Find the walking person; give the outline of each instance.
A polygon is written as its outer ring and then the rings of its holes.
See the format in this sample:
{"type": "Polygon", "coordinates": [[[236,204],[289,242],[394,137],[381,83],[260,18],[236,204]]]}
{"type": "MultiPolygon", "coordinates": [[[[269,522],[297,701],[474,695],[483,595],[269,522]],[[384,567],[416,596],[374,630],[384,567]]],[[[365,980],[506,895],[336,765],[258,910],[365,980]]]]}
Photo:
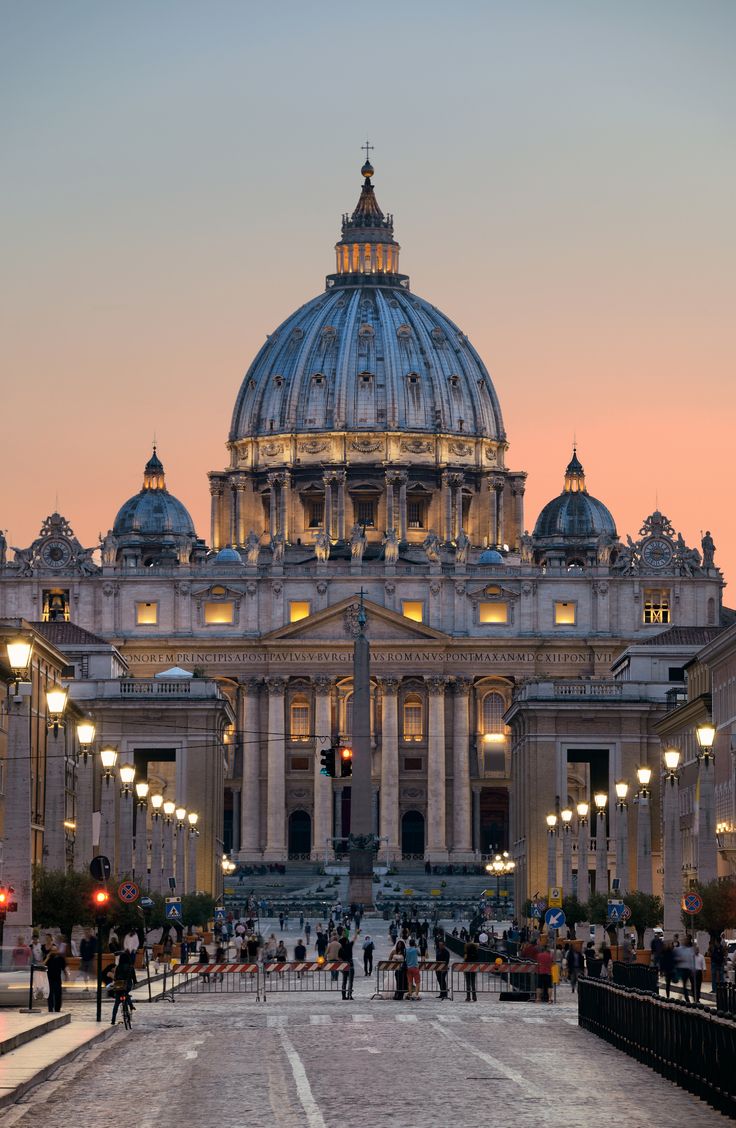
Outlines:
{"type": "Polygon", "coordinates": [[[350,939],[348,930],[344,934],[338,952],[338,958],[349,966],[342,972],[342,998],[353,1000],[353,994],[354,971],[353,954],[353,945],[360,933],[360,929],[356,929],[353,938],[350,939]]]}
{"type": "Polygon", "coordinates": [[[65,957],[59,952],[55,944],[51,944],[47,955],[44,961],[46,968],[49,989],[48,1012],[60,1012],[62,1000],[62,974],[68,981],[69,975],[65,957]]]}
{"type": "Polygon", "coordinates": [[[694,961],[695,965],[694,976],[694,994],[695,1002],[699,1004],[706,965],[705,957],[700,951],[698,944],[694,943],[694,961]]]}
{"type": "MultiPolygon", "coordinates": [[[[477,984],[477,973],[474,971],[467,971],[464,973],[466,993],[465,1001],[470,1002],[472,997],[472,1002],[477,1002],[477,996],[476,992],[477,984]]],[[[471,938],[466,941],[464,946],[463,961],[467,964],[472,964],[478,961],[478,944],[471,938]]]]}
{"type": "Polygon", "coordinates": [[[362,949],[363,953],[364,973],[366,977],[372,975],[373,965],[373,957],[375,945],[371,937],[367,934],[363,942],[362,949]]]}
{"type": "Polygon", "coordinates": [[[551,989],[552,987],[552,970],[555,957],[544,942],[537,955],[537,967],[538,983],[536,991],[536,1002],[552,1003],[551,989]]]}
{"type": "Polygon", "coordinates": [[[420,1000],[420,984],[419,951],[416,939],[412,934],[406,947],[405,956],[405,961],[408,989],[406,997],[408,1001],[413,999],[420,1000]]]}
{"type": "Polygon", "coordinates": [[[439,999],[448,999],[448,990],[447,981],[450,958],[450,953],[444,939],[444,935],[440,935],[437,942],[436,953],[436,962],[442,966],[437,968],[435,972],[440,992],[438,996],[439,999]]]}
{"type": "Polygon", "coordinates": [[[726,958],[726,954],[724,946],[721,940],[714,940],[711,946],[710,954],[711,962],[711,985],[714,992],[717,986],[724,982],[724,973],[726,958]]]}
{"type": "Polygon", "coordinates": [[[663,976],[665,981],[665,986],[666,998],[670,999],[670,991],[672,979],[675,971],[675,957],[673,943],[665,943],[659,953],[659,969],[663,976]]]}
{"type": "Polygon", "coordinates": [[[684,996],[686,1004],[690,1002],[689,988],[692,987],[695,994],[695,953],[691,937],[688,936],[685,943],[676,947],[674,953],[676,966],[681,977],[684,996]]]}
{"type": "Polygon", "coordinates": [[[406,945],[403,939],[398,938],[389,955],[389,961],[394,962],[398,965],[394,972],[395,982],[394,1001],[403,1001],[407,986],[405,959],[406,945]]]}
{"type": "Polygon", "coordinates": [[[566,959],[567,969],[567,975],[571,988],[571,992],[575,993],[578,980],[583,964],[582,954],[570,944],[566,959]]]}
{"type": "Polygon", "coordinates": [[[84,994],[89,993],[89,986],[90,976],[93,980],[96,978],[94,964],[97,951],[97,941],[95,936],[93,936],[91,929],[85,928],[83,937],[79,944],[80,962],[80,973],[85,985],[84,990],[84,994]]]}
{"type": "MultiPolygon", "coordinates": [[[[325,957],[328,963],[338,962],[340,947],[341,945],[336,933],[333,933],[325,949],[325,957]]],[[[331,979],[334,983],[338,978],[338,972],[334,969],[331,973],[331,979]]],[[[318,945],[319,947],[319,938],[318,945]]]]}

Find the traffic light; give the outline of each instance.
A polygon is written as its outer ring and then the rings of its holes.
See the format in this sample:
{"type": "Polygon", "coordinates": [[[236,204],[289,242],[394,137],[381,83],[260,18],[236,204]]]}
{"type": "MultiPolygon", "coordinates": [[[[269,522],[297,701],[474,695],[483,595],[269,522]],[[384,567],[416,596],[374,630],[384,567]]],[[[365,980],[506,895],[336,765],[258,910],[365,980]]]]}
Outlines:
{"type": "Polygon", "coordinates": [[[322,750],[320,759],[321,765],[320,774],[330,778],[335,778],[335,748],[331,746],[322,750]]]}
{"type": "Polygon", "coordinates": [[[3,887],[0,887],[0,921],[5,920],[9,905],[9,891],[3,887]]]}
{"type": "Polygon", "coordinates": [[[107,918],[107,914],[110,900],[110,895],[106,889],[99,887],[94,891],[92,900],[96,916],[96,922],[99,924],[104,924],[107,918]]]}
{"type": "Polygon", "coordinates": [[[348,746],[342,745],[340,749],[341,777],[348,777],[352,775],[352,762],[353,754],[352,749],[348,746]]]}

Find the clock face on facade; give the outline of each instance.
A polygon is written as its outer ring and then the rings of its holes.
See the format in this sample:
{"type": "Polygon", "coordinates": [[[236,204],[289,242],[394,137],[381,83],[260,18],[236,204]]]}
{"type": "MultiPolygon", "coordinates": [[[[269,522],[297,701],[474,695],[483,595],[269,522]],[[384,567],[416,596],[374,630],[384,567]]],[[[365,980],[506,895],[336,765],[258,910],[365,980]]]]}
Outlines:
{"type": "Polygon", "coordinates": [[[43,545],[40,550],[40,555],[41,559],[46,566],[52,568],[62,568],[68,566],[72,558],[72,551],[70,546],[67,541],[60,539],[49,539],[43,545]]]}
{"type": "Polygon", "coordinates": [[[668,541],[663,539],[654,537],[648,540],[642,548],[641,553],[642,559],[647,566],[652,568],[659,569],[667,567],[671,562],[673,558],[673,552],[672,547],[668,541]]]}

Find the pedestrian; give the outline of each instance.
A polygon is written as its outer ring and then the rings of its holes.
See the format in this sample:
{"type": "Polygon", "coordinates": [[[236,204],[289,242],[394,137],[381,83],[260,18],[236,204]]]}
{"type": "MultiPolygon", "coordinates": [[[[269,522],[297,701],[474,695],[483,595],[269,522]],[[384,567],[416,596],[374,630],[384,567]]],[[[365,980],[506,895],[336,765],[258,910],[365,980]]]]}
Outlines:
{"type": "MultiPolygon", "coordinates": [[[[477,975],[476,971],[467,971],[464,973],[466,993],[465,1001],[470,1003],[472,995],[472,1002],[477,1002],[477,996],[476,992],[477,984],[477,975]]],[[[467,964],[472,964],[478,961],[478,945],[474,940],[468,939],[464,944],[463,962],[467,964]]]]}
{"type": "Polygon", "coordinates": [[[389,955],[389,961],[393,962],[397,965],[394,970],[395,984],[394,1000],[399,1001],[403,1000],[407,987],[407,978],[405,960],[406,945],[403,939],[398,938],[394,946],[389,955]]]}
{"type": "Polygon", "coordinates": [[[605,938],[601,946],[601,956],[602,962],[601,977],[611,980],[613,973],[613,969],[612,952],[610,947],[605,938]]]}
{"type": "Polygon", "coordinates": [[[450,952],[441,933],[437,941],[436,956],[436,962],[441,966],[437,968],[435,972],[440,992],[438,998],[442,1000],[448,998],[447,978],[448,974],[450,958],[450,952]]]}
{"type": "Polygon", "coordinates": [[[328,938],[321,926],[317,926],[315,945],[318,957],[324,959],[328,944],[328,938]]]}
{"type": "Polygon", "coordinates": [[[573,945],[570,944],[566,959],[567,967],[567,975],[571,988],[571,992],[575,993],[578,980],[580,974],[584,963],[581,952],[576,949],[573,945]]]}
{"type": "Polygon", "coordinates": [[[279,914],[278,920],[279,918],[280,931],[283,932],[284,928],[284,914],[282,910],[279,914]]]}
{"type": "Polygon", "coordinates": [[[304,926],[305,941],[308,947],[310,943],[311,933],[311,925],[309,921],[305,921],[304,926]]]}
{"type": "Polygon", "coordinates": [[[305,919],[303,910],[300,910],[299,915],[299,925],[300,929],[304,929],[305,919]]]}
{"type": "Polygon", "coordinates": [[[665,987],[666,997],[670,999],[670,991],[672,979],[675,971],[675,957],[673,943],[665,943],[659,953],[659,968],[665,980],[665,987]]]}
{"type": "Polygon", "coordinates": [[[307,950],[302,938],[299,938],[294,948],[294,959],[301,962],[305,960],[307,956],[307,950]]]}
{"type": "MultiPolygon", "coordinates": [[[[338,962],[340,946],[340,941],[334,932],[328,942],[325,949],[325,958],[328,963],[338,962]]],[[[331,981],[336,982],[338,978],[338,972],[335,970],[331,970],[331,981]]]]}
{"type": "MultiPolygon", "coordinates": [[[[203,942],[200,947],[198,958],[198,963],[201,965],[210,965],[210,956],[203,942]]],[[[210,977],[209,972],[203,972],[201,975],[202,982],[210,983],[210,977]]]]}
{"type": "Polygon", "coordinates": [[[690,1002],[689,988],[692,987],[695,993],[695,954],[691,937],[688,936],[684,944],[677,946],[674,950],[675,964],[682,981],[683,992],[686,1004],[690,1002]]]}
{"type": "MultiPolygon", "coordinates": [[[[221,940],[217,947],[216,947],[214,959],[215,964],[222,965],[226,963],[227,957],[225,943],[221,940]]],[[[221,971],[214,973],[214,982],[218,981],[223,982],[224,978],[224,973],[221,971]]]]}
{"type": "Polygon", "coordinates": [[[588,940],[584,953],[585,974],[588,978],[592,976],[595,968],[596,958],[594,941],[588,940]]]}
{"type": "MultiPolygon", "coordinates": [[[[137,981],[135,973],[135,954],[124,949],[120,954],[115,972],[112,988],[114,1003],[111,1018],[111,1025],[115,1025],[119,1008],[122,1000],[131,990],[137,981]]],[[[136,1009],[130,999],[130,1010],[136,1009]]]]}
{"type": "Polygon", "coordinates": [[[420,956],[415,935],[411,935],[405,951],[405,960],[408,990],[406,995],[407,1001],[420,999],[420,978],[419,960],[420,956]]]}
{"type": "Polygon", "coordinates": [[[554,960],[553,954],[549,949],[545,941],[537,954],[537,978],[536,1001],[539,1002],[551,1003],[553,1001],[551,993],[552,983],[552,971],[554,960]]]}
{"type": "Polygon", "coordinates": [[[700,951],[698,944],[696,942],[693,947],[695,968],[694,977],[694,992],[695,1002],[699,1003],[700,999],[704,975],[706,968],[706,962],[705,957],[700,951]]]}
{"type": "Polygon", "coordinates": [[[275,958],[277,962],[288,962],[288,953],[284,941],[280,939],[277,946],[275,954],[275,958]]]}
{"type": "Polygon", "coordinates": [[[375,946],[370,935],[367,934],[363,942],[362,948],[363,954],[364,972],[365,976],[371,976],[373,968],[373,955],[375,946]]]}
{"type": "Polygon", "coordinates": [[[658,972],[661,971],[661,955],[664,948],[664,942],[661,930],[655,928],[650,947],[651,953],[651,963],[657,968],[658,972]]]}
{"type": "MultiPolygon", "coordinates": [[[[135,956],[140,945],[138,933],[135,928],[131,927],[126,934],[123,941],[123,949],[135,956]]],[[[170,934],[166,934],[168,939],[170,934]]]]}
{"type": "Polygon", "coordinates": [[[344,935],[338,951],[338,958],[349,966],[342,972],[342,998],[353,1000],[353,994],[354,971],[353,954],[353,946],[360,933],[360,929],[357,928],[351,940],[349,936],[349,932],[346,931],[344,935]]]}
{"type": "Polygon", "coordinates": [[[48,1005],[48,1012],[60,1012],[62,1000],[62,975],[68,980],[69,976],[65,957],[58,950],[56,945],[52,943],[44,961],[46,968],[49,988],[48,1005]]]}
{"type": "Polygon", "coordinates": [[[92,933],[91,929],[85,928],[83,937],[79,944],[80,958],[80,972],[85,985],[84,989],[84,993],[89,993],[89,983],[90,977],[96,979],[94,964],[97,951],[97,942],[96,938],[92,933]]]}
{"type": "Polygon", "coordinates": [[[249,962],[257,962],[258,956],[258,947],[259,949],[258,939],[255,933],[251,932],[247,937],[246,942],[247,957],[249,962]]]}

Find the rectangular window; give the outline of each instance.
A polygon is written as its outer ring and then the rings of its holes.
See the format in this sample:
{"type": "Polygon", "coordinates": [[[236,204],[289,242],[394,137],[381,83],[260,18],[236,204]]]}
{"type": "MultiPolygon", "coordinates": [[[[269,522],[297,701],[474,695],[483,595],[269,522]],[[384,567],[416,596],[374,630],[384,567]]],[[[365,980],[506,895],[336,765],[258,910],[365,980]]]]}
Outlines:
{"type": "Polygon", "coordinates": [[[554,607],[554,621],[555,625],[575,625],[576,621],[576,604],[572,602],[568,602],[556,601],[554,607]]]}
{"type": "Polygon", "coordinates": [[[234,622],[234,601],[206,601],[204,605],[204,622],[208,625],[232,625],[234,622]]]}
{"type": "Polygon", "coordinates": [[[423,623],[423,602],[419,601],[402,601],[402,615],[416,622],[423,623]]]}
{"type": "Polygon", "coordinates": [[[683,667],[668,667],[668,680],[671,682],[685,682],[685,672],[683,667]]]}
{"type": "Polygon", "coordinates": [[[670,610],[669,591],[655,589],[644,591],[643,623],[648,624],[666,624],[670,622],[670,610]]]}
{"type": "Polygon", "coordinates": [[[289,601],[289,622],[293,623],[309,617],[310,613],[310,601],[289,601]]]}
{"type": "Polygon", "coordinates": [[[423,761],[422,757],[404,757],[404,770],[408,772],[421,772],[423,769],[423,761]]]}
{"type": "Polygon", "coordinates": [[[324,520],[324,499],[310,500],[308,503],[309,528],[321,528],[324,520]]]}
{"type": "Polygon", "coordinates": [[[298,701],[291,704],[290,711],[291,722],[290,725],[290,739],[293,741],[306,741],[309,737],[309,716],[310,718],[309,705],[307,702],[298,701]]]}
{"type": "Polygon", "coordinates": [[[481,602],[479,606],[479,622],[482,624],[508,624],[508,604],[504,602],[481,602]]]}
{"type": "Polygon", "coordinates": [[[407,501],[407,523],[409,528],[414,529],[421,529],[425,527],[424,514],[425,508],[425,504],[423,500],[412,500],[410,497],[407,501]]]}
{"type": "Polygon", "coordinates": [[[291,756],[290,761],[291,770],[294,771],[304,772],[309,771],[310,765],[309,757],[305,756],[291,756]]]}
{"type": "Polygon", "coordinates": [[[371,527],[375,526],[375,502],[372,500],[369,501],[361,500],[356,502],[355,506],[356,516],[356,523],[362,526],[371,527]]]}
{"type": "Polygon", "coordinates": [[[158,602],[137,602],[135,606],[136,614],[136,625],[158,625],[158,602]]]}

